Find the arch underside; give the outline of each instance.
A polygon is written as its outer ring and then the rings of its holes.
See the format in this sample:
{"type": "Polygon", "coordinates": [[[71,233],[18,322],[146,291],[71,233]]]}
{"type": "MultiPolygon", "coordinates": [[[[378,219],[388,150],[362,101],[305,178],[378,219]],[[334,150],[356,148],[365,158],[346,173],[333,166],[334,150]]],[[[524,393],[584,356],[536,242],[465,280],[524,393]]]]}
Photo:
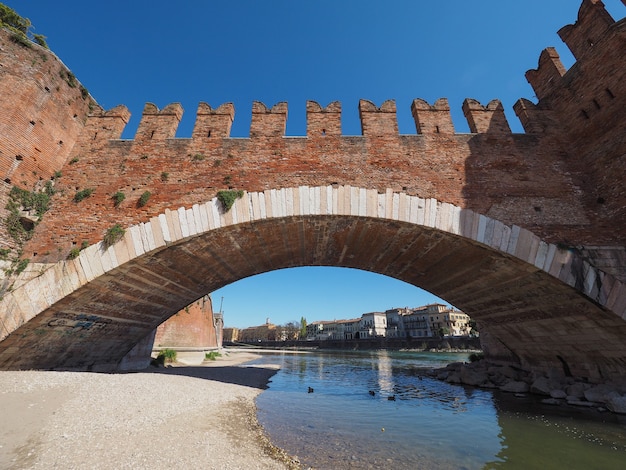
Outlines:
{"type": "Polygon", "coordinates": [[[137,257],[100,276],[49,307],[16,330],[0,343],[0,369],[73,369],[102,370],[113,369],[133,346],[169,317],[195,300],[226,285],[249,276],[283,268],[306,266],[331,266],[361,269],[392,277],[422,288],[448,301],[478,321],[485,338],[484,346],[493,359],[518,362],[522,367],[536,369],[563,368],[563,360],[573,375],[588,377],[612,376],[626,373],[626,322],[618,316],[593,302],[579,292],[531,264],[463,237],[435,229],[404,222],[366,217],[327,215],[306,215],[259,220],[216,229],[137,257]]]}

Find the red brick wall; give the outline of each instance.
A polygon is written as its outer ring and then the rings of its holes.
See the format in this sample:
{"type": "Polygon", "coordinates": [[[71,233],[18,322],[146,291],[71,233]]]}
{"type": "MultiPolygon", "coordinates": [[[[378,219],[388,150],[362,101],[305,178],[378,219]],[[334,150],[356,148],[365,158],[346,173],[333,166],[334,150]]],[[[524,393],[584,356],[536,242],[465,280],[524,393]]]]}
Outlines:
{"type": "Polygon", "coordinates": [[[154,342],[154,347],[181,347],[204,348],[214,348],[220,346],[217,341],[216,331],[213,316],[212,304],[210,296],[206,296],[191,304],[168,319],[157,328],[156,335],[154,342]]]}
{"type": "MultiPolygon", "coordinates": [[[[7,195],[13,185],[29,190],[42,187],[65,163],[86,120],[90,107],[96,106],[78,81],[69,79],[68,70],[53,53],[33,43],[30,48],[13,41],[11,33],[0,29],[0,218],[6,217],[5,207],[7,195]]],[[[5,231],[4,225],[0,224],[0,247],[14,247],[14,243],[5,231]]]]}
{"type": "Polygon", "coordinates": [[[72,247],[101,240],[106,229],[117,223],[128,226],[171,209],[208,201],[221,189],[231,188],[257,191],[271,188],[346,184],[383,191],[388,188],[463,206],[508,223],[525,227],[547,240],[568,245],[622,245],[626,231],[625,148],[626,129],[623,115],[626,78],[620,51],[624,50],[624,37],[599,2],[585,0],[578,23],[561,33],[576,51],[578,62],[566,73],[552,49],[542,53],[538,70],[526,74],[541,100],[536,105],[523,99],[514,107],[528,133],[512,134],[500,103],[496,100],[484,105],[468,99],[463,106],[472,134],[455,134],[445,99],[432,105],[416,99],[412,108],[419,134],[398,135],[395,102],[389,101],[378,107],[364,99],[359,106],[363,136],[348,137],[340,134],[341,104],[333,103],[325,109],[313,102],[307,104],[307,137],[283,137],[287,115],[287,103],[280,103],[271,108],[255,102],[249,138],[229,138],[234,112],[231,103],[213,109],[201,102],[192,139],[173,138],[182,115],[181,105],[173,104],[159,111],[153,104],[147,104],[134,140],[118,140],[130,114],[124,107],[91,116],[70,156],[78,162],[65,165],[51,210],[24,252],[33,261],[51,262],[64,258],[72,247]],[[72,201],[76,191],[88,188],[96,190],[91,197],[79,203],[72,201]],[[594,38],[594,46],[580,52],[579,31],[594,38]],[[147,206],[138,207],[138,199],[146,190],[152,194],[147,206]],[[111,195],[123,191],[126,200],[115,208],[111,195]]]}

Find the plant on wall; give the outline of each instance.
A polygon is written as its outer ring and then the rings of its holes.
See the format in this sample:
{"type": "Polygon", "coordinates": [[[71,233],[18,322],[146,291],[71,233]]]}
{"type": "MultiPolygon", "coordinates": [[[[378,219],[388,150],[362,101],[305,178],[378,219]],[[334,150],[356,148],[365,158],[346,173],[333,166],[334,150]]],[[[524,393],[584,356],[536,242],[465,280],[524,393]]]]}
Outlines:
{"type": "Polygon", "coordinates": [[[125,231],[120,224],[116,224],[109,228],[106,232],[103,238],[103,242],[105,247],[109,247],[113,245],[119,241],[124,235],[125,231]]]}
{"type": "Polygon", "coordinates": [[[75,196],[74,196],[73,200],[77,203],[91,196],[95,189],[87,188],[76,192],[75,196]]]}
{"type": "Polygon", "coordinates": [[[217,197],[221,204],[225,212],[229,211],[236,200],[243,197],[244,192],[241,190],[223,190],[217,192],[217,197]]]}
{"type": "Polygon", "coordinates": [[[125,195],[123,192],[119,191],[117,191],[117,192],[113,194],[112,198],[114,202],[115,207],[118,207],[125,199],[125,195]]]}
{"type": "Polygon", "coordinates": [[[145,206],[149,200],[151,196],[151,192],[149,191],[145,191],[140,197],[138,201],[138,206],[141,207],[145,206]]]}

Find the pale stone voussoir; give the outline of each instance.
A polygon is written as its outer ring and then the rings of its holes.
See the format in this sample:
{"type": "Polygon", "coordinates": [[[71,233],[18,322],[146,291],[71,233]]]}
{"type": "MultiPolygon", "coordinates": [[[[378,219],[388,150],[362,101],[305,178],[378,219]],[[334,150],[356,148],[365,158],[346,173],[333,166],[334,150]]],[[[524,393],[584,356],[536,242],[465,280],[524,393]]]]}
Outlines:
{"type": "Polygon", "coordinates": [[[182,238],[182,233],[178,216],[178,212],[166,208],[165,213],[166,219],[170,236],[170,243],[176,242],[182,238]]]}
{"type": "Polygon", "coordinates": [[[144,246],[141,236],[141,231],[138,225],[134,225],[130,227],[127,230],[130,235],[130,237],[133,249],[137,257],[142,255],[145,253],[144,246]]]}
{"type": "Polygon", "coordinates": [[[221,222],[221,204],[217,198],[213,198],[208,204],[209,222],[211,229],[219,228],[222,227],[221,222]]]}
{"type": "Polygon", "coordinates": [[[209,226],[207,209],[205,204],[194,204],[193,206],[194,214],[196,214],[196,220],[200,220],[200,228],[199,226],[200,233],[204,233],[209,230],[209,226]]]}
{"type": "Polygon", "coordinates": [[[151,229],[155,244],[154,249],[160,248],[166,245],[163,232],[162,230],[162,226],[160,222],[160,216],[158,217],[153,217],[150,219],[151,229]]]}
{"type": "Polygon", "coordinates": [[[509,237],[508,244],[506,248],[506,252],[512,255],[515,255],[517,248],[518,239],[520,234],[521,229],[522,228],[514,224],[511,228],[511,232],[509,237]]]}
{"type": "Polygon", "coordinates": [[[172,236],[170,232],[169,225],[167,219],[167,217],[165,213],[158,215],[158,221],[161,228],[161,233],[162,233],[165,244],[169,244],[173,242],[172,236]]]}
{"type": "Polygon", "coordinates": [[[115,255],[115,251],[113,246],[108,246],[102,241],[98,243],[100,253],[101,261],[104,272],[108,272],[118,267],[119,264],[115,255]]]}
{"type": "Polygon", "coordinates": [[[359,214],[360,196],[360,192],[358,187],[350,187],[349,198],[350,206],[349,215],[354,216],[358,216],[359,214]]]}
{"type": "Polygon", "coordinates": [[[399,219],[400,205],[400,198],[399,194],[394,192],[392,195],[391,208],[391,216],[392,220],[397,220],[399,219]]]}
{"type": "Polygon", "coordinates": [[[309,186],[299,186],[297,191],[298,195],[298,215],[305,215],[309,213],[309,199],[308,195],[309,191],[309,186]]]}
{"type": "Polygon", "coordinates": [[[33,279],[29,282],[23,285],[22,289],[17,289],[16,292],[21,291],[26,294],[31,308],[30,310],[36,314],[48,308],[51,304],[45,294],[44,286],[40,277],[38,277],[33,279]]]}
{"type": "Polygon", "coordinates": [[[57,277],[60,279],[59,286],[63,296],[67,296],[82,286],[80,279],[76,270],[76,263],[65,261],[64,262],[56,263],[53,269],[58,271],[57,277]]]}
{"type": "Polygon", "coordinates": [[[626,285],[619,280],[615,280],[612,287],[611,291],[608,296],[606,307],[618,315],[623,319],[626,320],[626,285]]]}
{"type": "Polygon", "coordinates": [[[190,232],[189,225],[187,219],[186,209],[183,207],[179,207],[176,212],[177,214],[180,225],[181,230],[182,238],[186,238],[190,236],[190,232]]]}
{"type": "Polygon", "coordinates": [[[409,222],[410,218],[410,200],[407,194],[402,192],[398,194],[398,215],[397,220],[404,222],[409,222]]]}
{"type": "Polygon", "coordinates": [[[83,266],[85,274],[90,282],[91,281],[105,273],[102,263],[101,254],[101,243],[90,246],[81,251],[78,258],[83,266]]]}

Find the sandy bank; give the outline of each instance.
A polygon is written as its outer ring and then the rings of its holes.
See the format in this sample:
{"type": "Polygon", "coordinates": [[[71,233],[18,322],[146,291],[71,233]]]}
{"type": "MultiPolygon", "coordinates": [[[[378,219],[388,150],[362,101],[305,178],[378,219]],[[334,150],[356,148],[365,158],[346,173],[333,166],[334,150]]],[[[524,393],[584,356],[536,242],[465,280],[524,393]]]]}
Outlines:
{"type": "Polygon", "coordinates": [[[229,352],[227,356],[195,367],[152,368],[141,373],[111,374],[30,371],[16,372],[0,372],[0,469],[174,469],[281,469],[290,468],[284,455],[269,444],[256,420],[254,400],[277,369],[244,366],[239,364],[254,358],[254,354],[229,352]]]}

